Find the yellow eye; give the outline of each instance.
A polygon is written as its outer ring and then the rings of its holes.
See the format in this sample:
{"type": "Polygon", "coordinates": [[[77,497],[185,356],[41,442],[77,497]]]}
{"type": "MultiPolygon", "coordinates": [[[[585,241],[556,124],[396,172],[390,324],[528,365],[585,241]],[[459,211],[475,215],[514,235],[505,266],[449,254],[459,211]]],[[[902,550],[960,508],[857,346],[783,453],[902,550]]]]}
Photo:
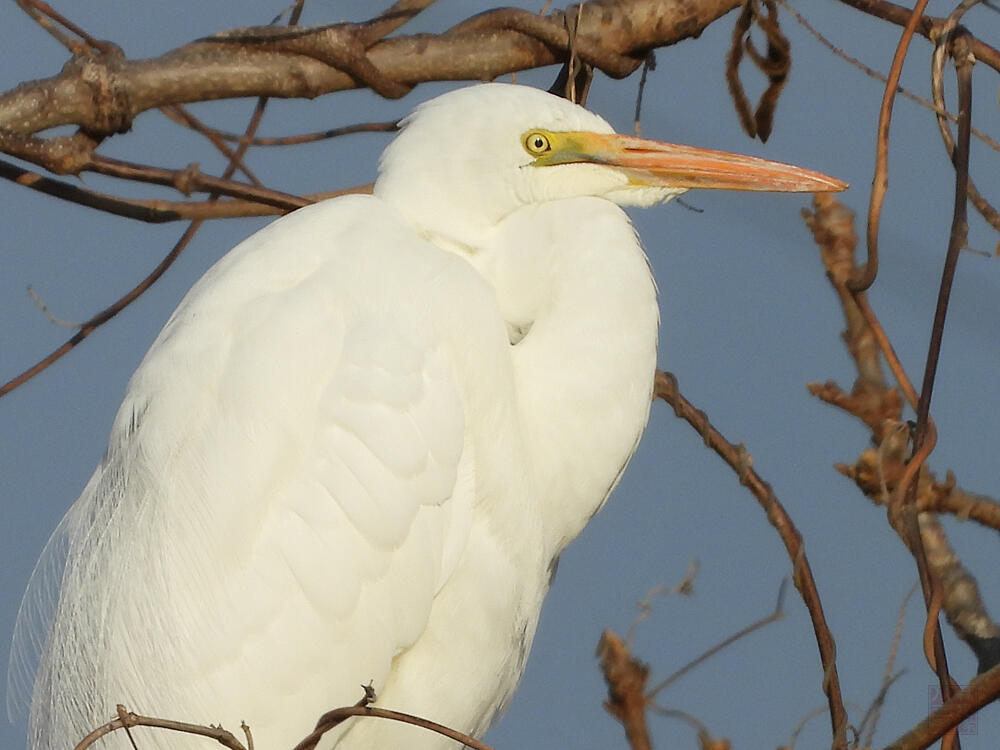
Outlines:
{"type": "Polygon", "coordinates": [[[534,156],[539,156],[551,150],[551,144],[549,138],[545,133],[538,131],[530,131],[522,138],[522,145],[528,153],[534,156]]]}

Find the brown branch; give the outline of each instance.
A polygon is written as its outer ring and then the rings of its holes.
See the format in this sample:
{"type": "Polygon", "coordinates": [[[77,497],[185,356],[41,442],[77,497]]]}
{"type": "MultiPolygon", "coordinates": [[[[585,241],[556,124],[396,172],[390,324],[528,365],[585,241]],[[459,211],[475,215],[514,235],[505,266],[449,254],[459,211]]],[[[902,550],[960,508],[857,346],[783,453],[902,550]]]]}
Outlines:
{"type": "MultiPolygon", "coordinates": [[[[806,19],[804,15],[785,0],[776,0],[784,9],[818,41],[832,53],[860,71],[869,77],[886,84],[888,80],[884,74],[850,55],[834,44],[806,19]]],[[[897,93],[904,96],[920,106],[933,112],[938,116],[952,122],[957,122],[957,116],[945,108],[943,100],[938,104],[916,94],[902,86],[897,86],[897,93]]],[[[972,135],[994,150],[1000,152],[1000,143],[986,133],[972,126],[972,135]]]]}
{"type": "MultiPolygon", "coordinates": [[[[288,209],[259,201],[238,199],[195,201],[171,201],[156,199],[128,199],[91,190],[47,177],[0,160],[0,177],[56,198],[114,215],[149,223],[164,223],[183,220],[276,216],[286,213],[288,209]]],[[[312,203],[348,194],[371,194],[374,184],[369,183],[341,189],[303,195],[302,200],[312,203]]]]}
{"type": "Polygon", "coordinates": [[[291,56],[300,55],[320,62],[346,74],[363,86],[370,88],[384,98],[393,99],[401,98],[411,90],[413,86],[400,83],[382,73],[368,57],[364,26],[355,24],[335,24],[291,33],[271,27],[254,27],[223,32],[198,41],[227,44],[239,49],[251,48],[269,53],[277,53],[291,56]]]}
{"type": "Polygon", "coordinates": [[[186,195],[192,192],[207,192],[269,204],[288,211],[308,204],[302,198],[275,190],[207,175],[201,172],[195,163],[183,169],[174,170],[146,165],[135,164],[103,156],[95,152],[97,141],[81,132],[74,135],[43,139],[0,130],[0,150],[17,157],[39,165],[57,174],[78,174],[88,171],[124,179],[161,185],[173,188],[186,195]]]}
{"type": "Polygon", "coordinates": [[[652,711],[664,717],[680,720],[693,728],[697,733],[698,744],[699,750],[731,750],[731,742],[725,738],[715,738],[703,722],[690,713],[676,709],[666,708],[651,702],[648,707],[652,711]]]}
{"type": "MultiPolygon", "coordinates": [[[[852,466],[836,465],[837,470],[854,480],[863,493],[878,505],[898,501],[913,476],[916,482],[915,505],[897,506],[889,514],[894,527],[915,555],[924,549],[922,582],[930,583],[928,602],[934,597],[934,588],[944,588],[941,596],[949,622],[977,656],[984,667],[991,666],[997,656],[999,630],[986,613],[971,575],[962,567],[939,526],[925,511],[942,510],[1000,529],[1000,505],[987,498],[972,496],[955,487],[955,479],[950,473],[944,482],[939,482],[920,457],[928,447],[911,456],[911,429],[902,419],[902,403],[899,392],[885,384],[870,323],[876,320],[865,293],[851,294],[845,285],[853,269],[856,240],[853,229],[853,213],[828,196],[815,196],[813,213],[803,212],[817,242],[827,274],[840,299],[848,325],[843,338],[859,372],[851,394],[844,393],[835,383],[808,386],[813,394],[859,418],[871,429],[876,447],[866,449],[852,466]]],[[[916,395],[902,371],[902,386],[910,395],[911,403],[916,407],[916,395]]],[[[935,653],[931,661],[941,668],[942,657],[935,653]]]]}
{"type": "Polygon", "coordinates": [[[78,186],[52,179],[14,165],[6,161],[0,160],[0,178],[6,179],[33,190],[73,203],[124,217],[152,223],[158,223],[176,220],[183,217],[175,205],[164,202],[160,205],[152,205],[157,202],[128,200],[85,189],[78,186]]]}
{"type": "Polygon", "coordinates": [[[174,262],[189,242],[200,224],[196,222],[191,225],[169,252],[149,274],[126,294],[82,324],[77,332],[63,344],[41,360],[7,382],[0,386],[0,398],[34,377],[60,359],[79,344],[98,328],[114,317],[152,286],[174,262]]]}
{"type": "Polygon", "coordinates": [[[253,185],[257,187],[263,187],[263,183],[258,179],[241,158],[236,158],[237,154],[225,143],[218,131],[206,125],[185,107],[181,105],[173,105],[168,107],[161,108],[161,112],[167,117],[177,123],[205,137],[230,163],[234,163],[253,185]]]}
{"type": "Polygon", "coordinates": [[[131,728],[140,726],[157,728],[187,734],[206,737],[214,740],[230,750],[248,750],[231,733],[220,727],[214,727],[139,715],[128,711],[122,706],[118,706],[119,717],[93,730],[75,746],[74,750],[86,750],[101,738],[118,730],[123,730],[127,731],[131,728]]]}
{"type": "MultiPolygon", "coordinates": [[[[943,605],[946,616],[956,633],[976,655],[980,663],[980,671],[996,663],[1000,646],[1000,629],[990,617],[982,600],[975,579],[965,568],[948,542],[943,530],[930,510],[951,512],[960,518],[970,518],[1000,531],[1000,505],[988,499],[971,496],[955,486],[954,478],[950,473],[945,482],[939,482],[927,466],[921,466],[918,475],[916,501],[916,531],[924,549],[930,578],[942,589],[943,605]]],[[[884,504],[905,485],[905,469],[916,464],[909,460],[909,427],[904,423],[896,422],[882,426],[883,439],[876,448],[865,449],[853,465],[836,464],[834,468],[854,481],[860,490],[876,504],[884,504]]],[[[910,547],[910,534],[901,525],[897,530],[910,547]]],[[[841,407],[861,418],[848,404],[841,407]]]]}
{"type": "MultiPolygon", "coordinates": [[[[949,51],[953,51],[956,43],[952,38],[962,14],[974,3],[962,3],[950,16],[938,39],[932,58],[932,72],[931,76],[932,94],[937,112],[937,122],[948,156],[957,167],[960,157],[946,117],[941,112],[944,108],[943,78],[945,63],[949,51]]],[[[965,174],[967,197],[987,222],[1000,232],[1000,215],[979,191],[968,174],[965,174]]],[[[968,50],[968,40],[964,38],[958,43],[968,59],[970,54],[968,50]]],[[[971,115],[967,126],[971,134],[975,134],[975,130],[971,125],[971,115]]],[[[963,64],[971,68],[971,61],[963,64]]],[[[961,119],[957,119],[959,127],[962,127],[961,119]]]]}
{"type": "MultiPolygon", "coordinates": [[[[841,473],[854,481],[860,490],[876,504],[884,505],[899,485],[908,455],[909,430],[905,422],[888,422],[882,426],[884,436],[887,428],[891,426],[900,426],[899,441],[885,440],[878,443],[878,448],[867,448],[852,465],[837,464],[835,468],[841,473]]],[[[917,508],[921,512],[947,513],[961,520],[972,520],[1000,532],[1000,504],[993,500],[967,492],[956,486],[954,476],[949,472],[944,481],[939,481],[928,468],[920,472],[916,497],[917,508]]],[[[851,402],[837,403],[828,401],[863,420],[863,416],[851,402]]]]}
{"type": "Polygon", "coordinates": [[[631,750],[652,750],[644,712],[649,709],[662,715],[683,720],[695,727],[702,748],[718,750],[729,749],[728,740],[716,740],[702,722],[690,714],[661,706],[656,702],[657,695],[695,668],[731,645],[759,629],[784,618],[783,603],[788,580],[784,579],[780,585],[776,605],[772,613],[743,628],[705,651],[647,691],[648,667],[630,654],[632,634],[639,621],[647,616],[651,609],[648,599],[655,593],[689,593],[698,566],[693,562],[681,582],[670,589],[659,587],[650,591],[645,602],[639,602],[642,615],[631,627],[624,642],[611,630],[604,630],[597,648],[601,671],[608,686],[608,700],[603,705],[623,726],[631,750]]]}
{"type": "MultiPolygon", "coordinates": [[[[943,61],[943,48],[939,46],[935,51],[932,78],[933,102],[915,94],[902,86],[897,86],[897,92],[923,107],[935,113],[944,142],[950,158],[954,158],[953,140],[947,122],[958,122],[957,116],[946,109],[941,84],[941,73],[939,66],[943,61]]],[[[777,0],[800,24],[824,46],[834,54],[860,70],[870,77],[882,81],[884,85],[888,80],[886,76],[846,53],[831,42],[798,11],[790,6],[785,0],[777,0]]],[[[1000,214],[979,191],[970,178],[968,186],[968,195],[970,200],[982,216],[995,230],[1000,231],[1000,214]]],[[[1000,151],[1000,143],[985,133],[970,125],[970,133],[995,151],[1000,151]]]]}
{"type": "Polygon", "coordinates": [[[944,482],[931,481],[928,492],[918,492],[917,503],[921,511],[950,514],[955,516],[960,520],[972,520],[1000,532],[1000,503],[990,498],[965,491],[955,485],[954,475],[949,471],[944,482]]]}
{"type": "Polygon", "coordinates": [[[846,746],[847,715],[843,703],[836,664],[836,646],[825,617],[821,601],[805,551],[803,540],[794,523],[774,494],[772,488],[752,468],[752,462],[744,447],[734,445],[712,426],[705,414],[698,410],[680,394],[674,376],[657,370],[654,388],[654,397],[661,398],[672,406],[676,415],[686,421],[704,438],[706,445],[713,450],[736,471],[741,483],[749,489],[766,513],[768,520],[777,531],[793,564],[793,579],[810,615],[824,672],[823,689],[828,698],[835,750],[844,750],[846,746]]]}
{"type": "Polygon", "coordinates": [[[768,615],[742,628],[735,633],[716,644],[655,685],[646,692],[646,697],[649,701],[654,700],[658,693],[662,692],[672,684],[710,658],[752,633],[774,622],[784,619],[785,615],[783,605],[788,579],[784,578],[780,586],[775,609],[768,615]]]}
{"type": "MultiPolygon", "coordinates": [[[[838,291],[849,323],[848,334],[849,349],[854,355],[857,349],[849,344],[853,336],[860,335],[866,325],[912,406],[918,408],[919,398],[874,313],[863,289],[855,290],[850,287],[859,280],[867,280],[868,274],[853,267],[854,237],[850,223],[853,216],[835,201],[826,200],[824,196],[816,196],[814,200],[815,214],[804,213],[807,223],[813,231],[825,264],[832,258],[838,258],[836,269],[828,265],[828,276],[838,291]],[[850,323],[856,320],[855,311],[861,315],[864,325],[852,328],[850,323]],[[845,224],[850,231],[845,233],[845,224]]],[[[894,490],[889,495],[882,459],[888,433],[882,428],[899,422],[886,420],[873,430],[880,448],[878,456],[880,498],[889,505],[888,520],[914,556],[926,604],[929,608],[937,584],[929,568],[920,534],[915,506],[911,503],[903,503],[903,494],[923,469],[923,463],[933,446],[933,421],[928,421],[928,437],[908,462],[901,458],[902,471],[894,490]]],[[[878,368],[877,360],[864,362],[858,361],[859,380],[857,386],[866,389],[865,396],[877,403],[881,394],[889,392],[878,384],[881,375],[873,376],[872,372],[878,368]]],[[[947,671],[947,659],[939,628],[935,628],[935,649],[933,664],[938,673],[943,695],[950,695],[952,682],[947,671]]],[[[847,409],[865,401],[838,397],[829,401],[847,409]]],[[[817,395],[826,396],[832,389],[813,385],[809,388],[817,395]]],[[[890,411],[898,406],[898,400],[894,398],[886,405],[890,411]]],[[[862,419],[871,425],[871,413],[879,413],[873,410],[862,419]]],[[[900,452],[907,446],[904,439],[900,452]]]]}
{"type": "MultiPolygon", "coordinates": [[[[323,735],[350,717],[367,717],[390,720],[408,724],[435,732],[475,750],[493,750],[490,746],[466,734],[426,719],[396,711],[368,706],[374,695],[369,686],[366,690],[366,697],[353,706],[335,709],[324,714],[317,723],[316,729],[296,746],[294,750],[313,750],[323,735]]],[[[74,750],[86,750],[101,738],[118,730],[128,731],[137,726],[157,728],[214,739],[229,750],[253,750],[253,739],[249,727],[244,722],[241,726],[248,743],[246,747],[231,733],[221,727],[207,726],[160,718],[139,715],[126,710],[124,706],[118,706],[118,717],[92,731],[75,746],[74,750]]]]}
{"type": "Polygon", "coordinates": [[[869,203],[867,230],[867,257],[863,266],[847,282],[848,288],[855,293],[861,292],[872,286],[878,271],[878,237],[881,212],[888,186],[888,159],[889,133],[893,107],[905,58],[911,41],[928,0],[917,0],[896,48],[884,91],[877,128],[876,166],[869,203]]]}
{"type": "Polygon", "coordinates": [[[424,718],[400,712],[367,705],[355,705],[329,711],[320,718],[314,731],[295,746],[294,750],[313,750],[323,735],[347,719],[353,717],[366,717],[396,721],[428,730],[457,741],[475,750],[493,750],[490,746],[466,734],[424,718]]]}
{"type": "MultiPolygon", "coordinates": [[[[181,237],[165,257],[147,277],[125,295],[83,324],[78,332],[60,347],[25,371],[0,387],[0,398],[34,377],[67,354],[96,330],[136,300],[161,277],[180,255],[200,228],[203,220],[197,219],[190,223],[181,237]]],[[[234,172],[248,148],[248,144],[240,144],[223,174],[221,182],[225,184],[234,172]]],[[[253,135],[261,122],[266,104],[266,99],[262,98],[258,101],[246,130],[247,135],[253,135]]],[[[302,11],[304,0],[297,0],[288,22],[293,25],[297,23],[302,11]]],[[[218,199],[218,193],[213,193],[210,197],[210,202],[218,199]]]]}
{"type": "Polygon", "coordinates": [[[16,4],[56,39],[74,53],[82,52],[89,47],[100,52],[110,53],[118,50],[111,43],[94,38],[81,28],[60,14],[47,3],[40,0],[15,0],[16,4]],[[56,23],[80,38],[82,43],[71,39],[56,28],[56,23]]]}
{"type": "Polygon", "coordinates": [[[867,709],[858,727],[857,732],[862,747],[872,747],[874,736],[889,689],[905,671],[893,672],[904,625],[907,605],[918,585],[914,584],[903,598],[897,614],[897,620],[883,672],[883,677],[879,691],[867,709]]]}
{"type": "MultiPolygon", "coordinates": [[[[378,133],[391,133],[399,130],[399,120],[392,121],[360,123],[304,134],[275,137],[255,137],[251,138],[221,130],[202,124],[204,129],[222,139],[261,147],[297,145],[335,138],[350,134],[371,132],[378,133]]],[[[170,107],[164,110],[169,111],[170,107]]]]}
{"type": "Polygon", "coordinates": [[[217,178],[200,172],[196,163],[180,170],[173,170],[127,162],[94,154],[86,170],[113,177],[171,187],[186,195],[192,192],[208,192],[272,205],[285,211],[293,210],[309,204],[304,198],[279,191],[257,187],[223,178],[217,178]]]}
{"type": "MultiPolygon", "coordinates": [[[[548,18],[529,11],[513,8],[498,9],[475,16],[453,27],[448,33],[494,34],[504,31],[515,31],[527,38],[538,42],[567,58],[574,53],[582,60],[613,78],[624,78],[640,66],[646,51],[637,57],[633,54],[637,49],[616,49],[607,43],[605,25],[606,12],[610,9],[624,9],[631,3],[613,2],[586,3],[568,8],[566,12],[555,12],[548,18]]],[[[664,3],[650,3],[656,5],[663,7],[664,3]]]]}
{"type": "MultiPolygon", "coordinates": [[[[874,17],[905,27],[910,19],[912,9],[884,0],[839,0],[843,3],[874,17]]],[[[973,37],[969,42],[970,50],[977,60],[1000,72],[1000,51],[980,40],[973,37]]],[[[916,28],[918,34],[934,42],[947,19],[926,15],[922,15],[916,28]]]]}
{"type": "Polygon", "coordinates": [[[811,720],[823,714],[827,713],[828,709],[827,706],[819,706],[811,711],[802,718],[793,730],[787,744],[779,746],[779,750],[794,750],[796,744],[799,736],[811,720]]]}
{"type": "Polygon", "coordinates": [[[636,603],[639,613],[630,625],[626,634],[625,643],[631,646],[637,627],[653,614],[653,598],[658,596],[681,595],[688,596],[694,593],[694,582],[700,570],[700,562],[696,559],[692,559],[682,579],[675,586],[667,587],[661,584],[651,588],[641,600],[636,603]]]}
{"type": "Polygon", "coordinates": [[[632,656],[624,642],[611,629],[605,629],[597,646],[597,655],[600,661],[600,667],[608,687],[608,698],[603,705],[623,726],[629,746],[633,750],[652,750],[645,712],[647,704],[645,687],[649,671],[647,666],[632,656]]]}
{"type": "MultiPolygon", "coordinates": [[[[304,55],[270,50],[266,44],[242,44],[199,40],[154,59],[130,61],[90,52],[76,56],[56,77],[24,83],[0,96],[0,128],[26,136],[57,125],[76,124],[89,133],[105,135],[127,129],[138,112],[173,104],[253,96],[313,98],[325,93],[362,86],[357,78],[304,55]]],[[[383,77],[405,86],[436,80],[490,80],[501,74],[558,63],[564,58],[568,35],[561,11],[544,18],[531,14],[512,16],[507,9],[487,12],[443,34],[400,36],[382,40],[367,49],[367,58],[383,77]]],[[[699,34],[706,26],[736,6],[739,0],[700,0],[696,3],[671,0],[593,0],[584,4],[578,34],[577,50],[583,60],[608,64],[611,73],[621,75],[625,68],[611,66],[611,61],[630,58],[636,67],[651,48],[669,45],[699,34]]]]}
{"type": "Polygon", "coordinates": [[[91,164],[98,141],[83,132],[79,132],[71,136],[62,136],[47,138],[38,138],[0,129],[0,151],[20,159],[31,162],[59,175],[78,175],[91,164]]]}
{"type": "Polygon", "coordinates": [[[935,311],[917,414],[917,423],[914,444],[915,449],[920,449],[928,429],[929,410],[940,353],[946,317],[958,259],[968,237],[967,202],[969,178],[970,129],[972,114],[972,70],[974,59],[963,34],[951,43],[955,59],[958,88],[959,119],[957,144],[953,151],[953,158],[956,175],[954,194],[954,205],[950,236],[935,311]]]}
{"type": "Polygon", "coordinates": [[[363,39],[365,46],[369,46],[400,28],[414,18],[423,10],[433,4],[436,0],[398,0],[376,17],[365,24],[367,31],[363,39]]]}
{"type": "Polygon", "coordinates": [[[1000,640],[1000,629],[990,616],[982,600],[977,581],[961,562],[951,545],[936,515],[922,512],[919,516],[920,533],[926,552],[929,566],[940,583],[942,609],[955,632],[971,649],[979,659],[979,672],[985,671],[996,663],[996,650],[1000,640]]]}
{"type": "Polygon", "coordinates": [[[1000,697],[1000,664],[973,679],[966,688],[956,694],[928,717],[885,748],[885,750],[923,750],[941,738],[944,734],[983,707],[1000,697]]]}
{"type": "MultiPolygon", "coordinates": [[[[944,328],[957,262],[968,235],[967,213],[968,177],[972,97],[971,84],[973,58],[962,35],[951,42],[958,81],[958,134],[954,160],[956,174],[954,208],[950,235],[932,327],[919,401],[916,412],[917,417],[913,440],[914,455],[907,467],[890,508],[890,521],[898,515],[892,512],[897,496],[902,502],[900,520],[917,565],[928,613],[928,627],[933,626],[933,666],[938,676],[943,698],[948,701],[959,689],[949,673],[947,657],[936,614],[932,614],[932,603],[944,597],[943,582],[938,571],[932,569],[918,524],[916,505],[917,478],[920,468],[933,448],[936,432],[930,418],[930,406],[943,338],[944,328]]],[[[943,42],[948,43],[951,29],[957,22],[958,14],[949,17],[943,42]]],[[[956,749],[959,745],[957,733],[951,732],[948,744],[956,749]]]]}
{"type": "Polygon", "coordinates": [[[647,56],[643,65],[638,86],[634,115],[634,125],[633,134],[637,137],[641,137],[642,133],[641,128],[641,116],[644,93],[647,81],[648,73],[656,70],[656,60],[655,53],[651,51],[647,56]]]}

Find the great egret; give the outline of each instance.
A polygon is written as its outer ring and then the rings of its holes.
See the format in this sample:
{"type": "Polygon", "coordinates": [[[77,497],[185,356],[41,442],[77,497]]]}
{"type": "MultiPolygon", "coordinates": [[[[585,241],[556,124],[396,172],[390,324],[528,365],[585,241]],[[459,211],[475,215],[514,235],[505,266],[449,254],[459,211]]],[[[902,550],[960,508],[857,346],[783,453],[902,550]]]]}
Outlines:
{"type": "MultiPolygon", "coordinates": [[[[649,412],[658,320],[656,293],[643,250],[621,205],[652,205],[695,187],[787,191],[842,190],[843,182],[779,163],[616,135],[603,119],[563,99],[521,86],[486,84],[451,92],[421,105],[383,155],[373,196],[339,198],[296,211],[255,234],[227,254],[189,291],[134,374],[114,423],[106,456],[54,535],[22,607],[17,639],[30,651],[30,621],[52,568],[56,597],[32,697],[30,748],[67,748],[113,713],[116,702],[142,713],[201,723],[251,724],[258,747],[277,750],[295,745],[325,709],[354,702],[370,680],[382,705],[426,716],[474,735],[482,734],[506,705],[521,675],[558,555],[606,500],[636,446],[649,412]]],[[[450,742],[428,732],[389,721],[348,721],[325,738],[321,748],[437,748],[450,742]]],[[[194,746],[192,738],[150,731],[140,741],[147,750],[194,746]]],[[[126,748],[126,737],[114,734],[109,744],[126,748]]]]}

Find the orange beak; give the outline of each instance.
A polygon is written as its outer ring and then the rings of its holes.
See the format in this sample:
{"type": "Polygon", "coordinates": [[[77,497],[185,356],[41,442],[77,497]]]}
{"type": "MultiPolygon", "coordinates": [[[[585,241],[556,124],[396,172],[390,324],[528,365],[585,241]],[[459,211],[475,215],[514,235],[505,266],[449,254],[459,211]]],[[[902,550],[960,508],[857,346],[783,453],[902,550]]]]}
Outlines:
{"type": "Polygon", "coordinates": [[[687,189],[716,189],[785,192],[833,192],[846,190],[848,183],[818,172],[783,163],[753,157],[614,134],[600,134],[588,132],[555,132],[538,130],[525,135],[526,148],[532,144],[546,142],[548,149],[537,152],[535,165],[544,166],[571,163],[593,163],[619,168],[637,185],[687,189]],[[537,133],[542,139],[533,138],[537,133]]]}

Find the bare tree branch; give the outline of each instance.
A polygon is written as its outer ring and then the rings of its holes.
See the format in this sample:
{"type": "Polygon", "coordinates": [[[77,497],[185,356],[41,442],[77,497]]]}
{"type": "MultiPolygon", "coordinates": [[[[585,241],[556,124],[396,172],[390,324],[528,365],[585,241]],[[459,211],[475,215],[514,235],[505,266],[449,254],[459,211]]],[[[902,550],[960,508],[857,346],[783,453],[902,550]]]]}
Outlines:
{"type": "Polygon", "coordinates": [[[946,732],[955,727],[978,710],[1000,697],[1000,664],[970,681],[967,686],[915,727],[907,732],[885,748],[885,750],[923,750],[941,738],[946,732]]]}
{"type": "MultiPolygon", "coordinates": [[[[911,8],[895,4],[886,0],[841,0],[839,1],[867,14],[904,27],[908,24],[912,12],[911,8]]],[[[980,40],[974,38],[970,40],[970,50],[977,60],[1000,72],[1000,51],[980,40]]],[[[935,41],[947,19],[922,14],[915,31],[930,41],[935,41]]]]}
{"type": "Polygon", "coordinates": [[[672,406],[676,415],[686,421],[705,439],[706,445],[716,452],[737,474],[741,483],[749,489],[765,511],[769,521],[781,537],[793,566],[793,581],[809,612],[824,672],[822,687],[828,699],[833,735],[833,749],[846,750],[847,715],[843,702],[836,663],[836,648],[834,639],[827,623],[822,604],[805,550],[801,535],[768,483],[763,480],[752,467],[752,460],[745,447],[732,444],[712,426],[705,414],[697,409],[680,393],[675,379],[671,374],[657,371],[655,378],[654,397],[662,399],[672,406]]]}
{"type": "Polygon", "coordinates": [[[629,746],[633,750],[653,750],[646,719],[647,700],[645,690],[649,670],[647,666],[631,655],[627,646],[612,630],[606,629],[602,635],[597,648],[601,669],[608,687],[608,698],[603,705],[623,726],[629,746]]]}
{"type": "MultiPolygon", "coordinates": [[[[974,578],[962,565],[937,521],[925,511],[943,509],[999,529],[1000,506],[988,498],[974,497],[955,487],[954,477],[949,474],[945,482],[939,482],[918,455],[911,455],[910,426],[902,420],[902,402],[897,390],[888,386],[882,373],[868,318],[859,311],[863,303],[871,313],[864,293],[852,294],[847,288],[847,279],[851,278],[856,237],[853,228],[853,214],[836,200],[815,196],[813,213],[803,212],[817,242],[829,278],[840,299],[848,325],[844,338],[859,375],[850,394],[844,393],[835,383],[809,384],[811,393],[861,419],[871,430],[875,447],[866,448],[854,465],[836,464],[837,470],[854,480],[858,487],[877,504],[891,505],[910,484],[909,475],[915,479],[914,505],[908,506],[914,530],[890,513],[890,520],[912,551],[912,536],[916,536],[925,552],[925,569],[931,592],[940,588],[940,602],[951,625],[979,658],[982,670],[995,663],[1000,628],[988,617],[974,578]]],[[[942,669],[940,652],[936,647],[930,661],[942,669]]]]}
{"type": "MultiPolygon", "coordinates": [[[[57,77],[24,83],[0,96],[0,129],[23,136],[61,125],[74,124],[91,134],[105,136],[127,130],[136,115],[149,109],[182,103],[252,96],[313,98],[327,92],[362,87],[359,47],[343,40],[369,27],[363,23],[306,30],[289,50],[289,40],[268,38],[276,32],[270,27],[260,27],[199,40],[154,59],[130,61],[116,55],[85,52],[71,59],[57,77]],[[342,71],[328,63],[342,62],[351,72],[342,71]]],[[[490,80],[502,74],[561,62],[569,41],[562,11],[546,17],[503,9],[484,13],[440,35],[427,34],[393,37],[363,48],[364,58],[383,80],[407,87],[431,80],[490,80]]],[[[651,48],[668,45],[700,33],[706,26],[738,5],[738,0],[592,0],[581,7],[578,52],[584,60],[619,78],[636,69],[651,48]]]]}

